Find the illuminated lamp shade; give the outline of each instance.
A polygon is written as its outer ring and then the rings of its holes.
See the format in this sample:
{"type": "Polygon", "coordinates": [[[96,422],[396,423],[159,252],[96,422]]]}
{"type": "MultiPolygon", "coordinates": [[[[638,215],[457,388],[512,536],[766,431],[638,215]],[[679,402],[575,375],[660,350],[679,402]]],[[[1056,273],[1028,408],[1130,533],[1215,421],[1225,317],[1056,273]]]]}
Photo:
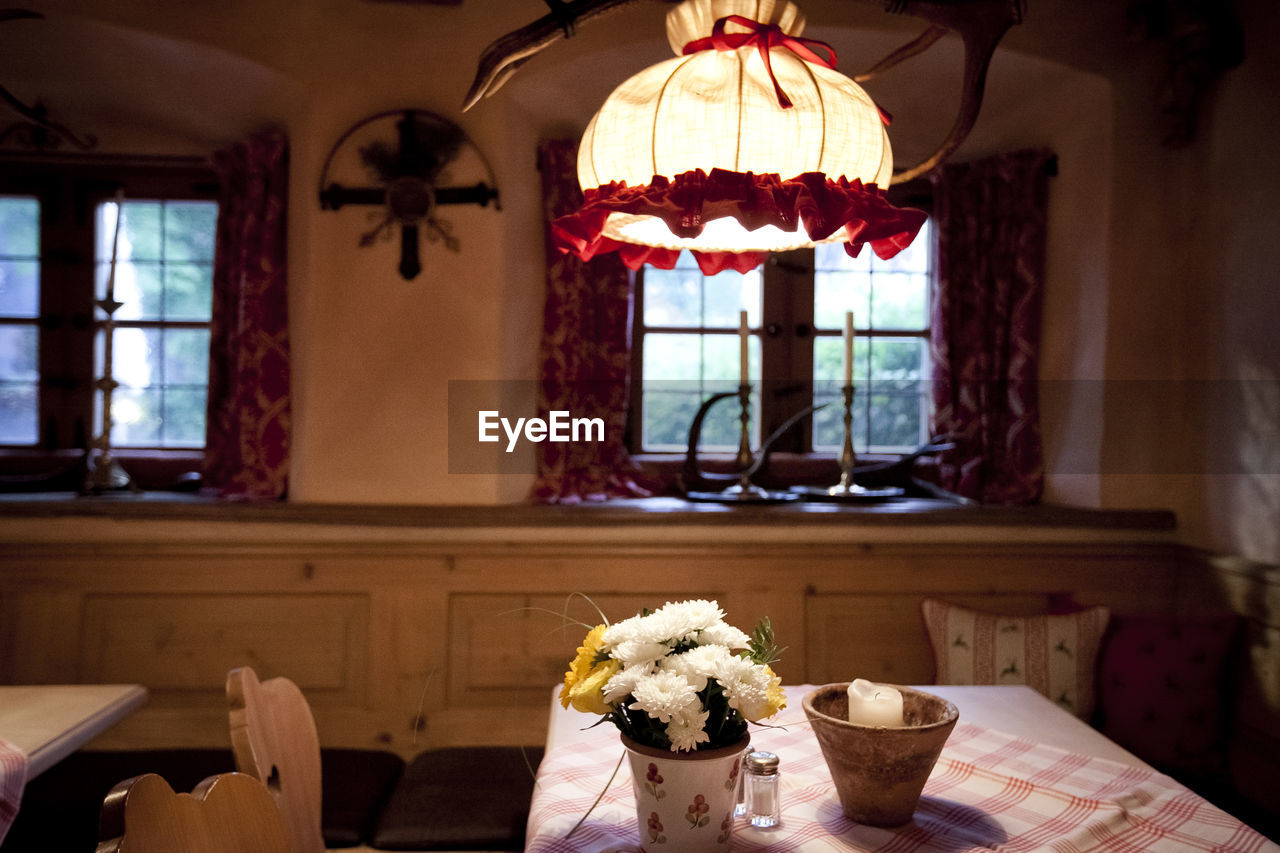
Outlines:
{"type": "Polygon", "coordinates": [[[671,269],[681,250],[690,250],[707,275],[726,269],[751,270],[770,253],[826,242],[843,242],[852,256],[868,243],[880,258],[889,258],[910,244],[925,218],[924,212],[891,206],[883,195],[892,175],[892,156],[883,114],[862,88],[835,70],[835,53],[824,43],[799,38],[805,20],[794,3],[769,0],[687,0],[667,12],[667,35],[678,57],[650,67],[617,87],[587,126],[579,147],[578,174],[585,195],[582,208],[553,222],[555,244],[584,260],[615,249],[633,270],[646,263],[671,269]]]}

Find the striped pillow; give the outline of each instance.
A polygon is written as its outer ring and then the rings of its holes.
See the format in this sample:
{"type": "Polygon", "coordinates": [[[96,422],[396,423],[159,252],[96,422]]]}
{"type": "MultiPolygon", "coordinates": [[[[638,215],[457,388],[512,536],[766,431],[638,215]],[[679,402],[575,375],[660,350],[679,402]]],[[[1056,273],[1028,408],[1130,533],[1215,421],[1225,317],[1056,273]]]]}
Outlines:
{"type": "Polygon", "coordinates": [[[1098,606],[1067,615],[1048,615],[1017,617],[980,612],[926,598],[921,606],[934,656],[937,684],[964,685],[1026,684],[1080,718],[1089,718],[1095,706],[1095,663],[1110,614],[1108,607],[1098,606]]]}

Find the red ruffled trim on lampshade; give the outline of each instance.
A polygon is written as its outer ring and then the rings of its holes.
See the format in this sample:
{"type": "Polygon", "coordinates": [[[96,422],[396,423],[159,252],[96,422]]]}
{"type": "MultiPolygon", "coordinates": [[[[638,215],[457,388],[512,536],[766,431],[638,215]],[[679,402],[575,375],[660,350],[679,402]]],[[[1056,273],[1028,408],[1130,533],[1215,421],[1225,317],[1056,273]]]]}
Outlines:
{"type": "MultiPolygon", "coordinates": [[[[602,236],[608,215],[615,212],[660,217],[679,238],[697,238],[707,221],[731,216],[750,231],[770,224],[790,232],[800,222],[811,240],[821,241],[844,228],[846,253],[856,257],[867,243],[881,260],[891,258],[910,244],[927,218],[922,210],[894,207],[875,184],[863,185],[860,180],[830,179],[823,173],[809,172],[784,181],[776,174],[743,173],[714,169],[709,175],[698,169],[669,178],[657,176],[647,185],[633,187],[619,181],[584,191],[584,204],[573,213],[557,218],[552,224],[552,238],[557,247],[586,261],[599,254],[617,250],[626,265],[634,270],[646,263],[665,270],[674,267],[680,250],[625,243],[602,236]]],[[[769,252],[694,252],[703,274],[711,275],[729,268],[743,273],[755,268],[769,252]]]]}

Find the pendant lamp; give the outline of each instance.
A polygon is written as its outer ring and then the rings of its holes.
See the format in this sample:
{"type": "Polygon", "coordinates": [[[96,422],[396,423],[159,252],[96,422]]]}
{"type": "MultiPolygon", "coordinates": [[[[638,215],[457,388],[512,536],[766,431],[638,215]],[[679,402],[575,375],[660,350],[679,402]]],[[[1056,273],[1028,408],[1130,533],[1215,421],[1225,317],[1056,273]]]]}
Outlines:
{"type": "Polygon", "coordinates": [[[922,211],[892,206],[885,198],[893,164],[885,116],[861,87],[835,70],[836,54],[827,44],[800,37],[805,21],[794,3],[769,0],[687,0],[667,12],[667,35],[676,57],[648,68],[617,87],[590,122],[579,146],[578,174],[585,202],[577,211],[553,222],[555,244],[583,260],[615,250],[632,270],[646,263],[665,269],[673,267],[681,250],[690,250],[704,273],[753,269],[772,252],[842,241],[853,256],[868,242],[879,257],[887,259],[910,244],[926,217],[922,211]]]}

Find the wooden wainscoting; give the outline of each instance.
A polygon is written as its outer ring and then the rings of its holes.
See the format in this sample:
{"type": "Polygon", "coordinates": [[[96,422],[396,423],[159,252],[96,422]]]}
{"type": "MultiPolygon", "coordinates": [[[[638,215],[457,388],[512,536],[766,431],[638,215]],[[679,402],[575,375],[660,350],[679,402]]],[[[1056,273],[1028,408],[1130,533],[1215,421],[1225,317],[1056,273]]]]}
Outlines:
{"type": "Polygon", "coordinates": [[[232,666],[251,664],[263,678],[284,674],[302,686],[315,712],[322,741],[331,746],[382,746],[409,755],[430,745],[539,743],[544,739],[549,689],[560,677],[599,607],[612,621],[679,597],[714,597],[744,630],[768,615],[786,652],[778,670],[787,682],[828,682],[859,676],[907,683],[931,681],[932,661],[920,617],[920,600],[930,596],[990,610],[1040,612],[1052,596],[1071,593],[1081,604],[1106,603],[1121,612],[1177,609],[1200,564],[1188,550],[1166,543],[1020,542],[1017,530],[996,542],[777,543],[767,529],[739,531],[730,543],[692,544],[656,532],[621,543],[585,539],[573,530],[524,542],[327,541],[325,536],[285,542],[265,541],[260,528],[251,539],[201,536],[199,542],[161,535],[154,541],[12,544],[0,557],[0,683],[125,681],[145,684],[152,694],[146,707],[103,736],[99,747],[219,746],[228,742],[223,679],[232,666]]]}

